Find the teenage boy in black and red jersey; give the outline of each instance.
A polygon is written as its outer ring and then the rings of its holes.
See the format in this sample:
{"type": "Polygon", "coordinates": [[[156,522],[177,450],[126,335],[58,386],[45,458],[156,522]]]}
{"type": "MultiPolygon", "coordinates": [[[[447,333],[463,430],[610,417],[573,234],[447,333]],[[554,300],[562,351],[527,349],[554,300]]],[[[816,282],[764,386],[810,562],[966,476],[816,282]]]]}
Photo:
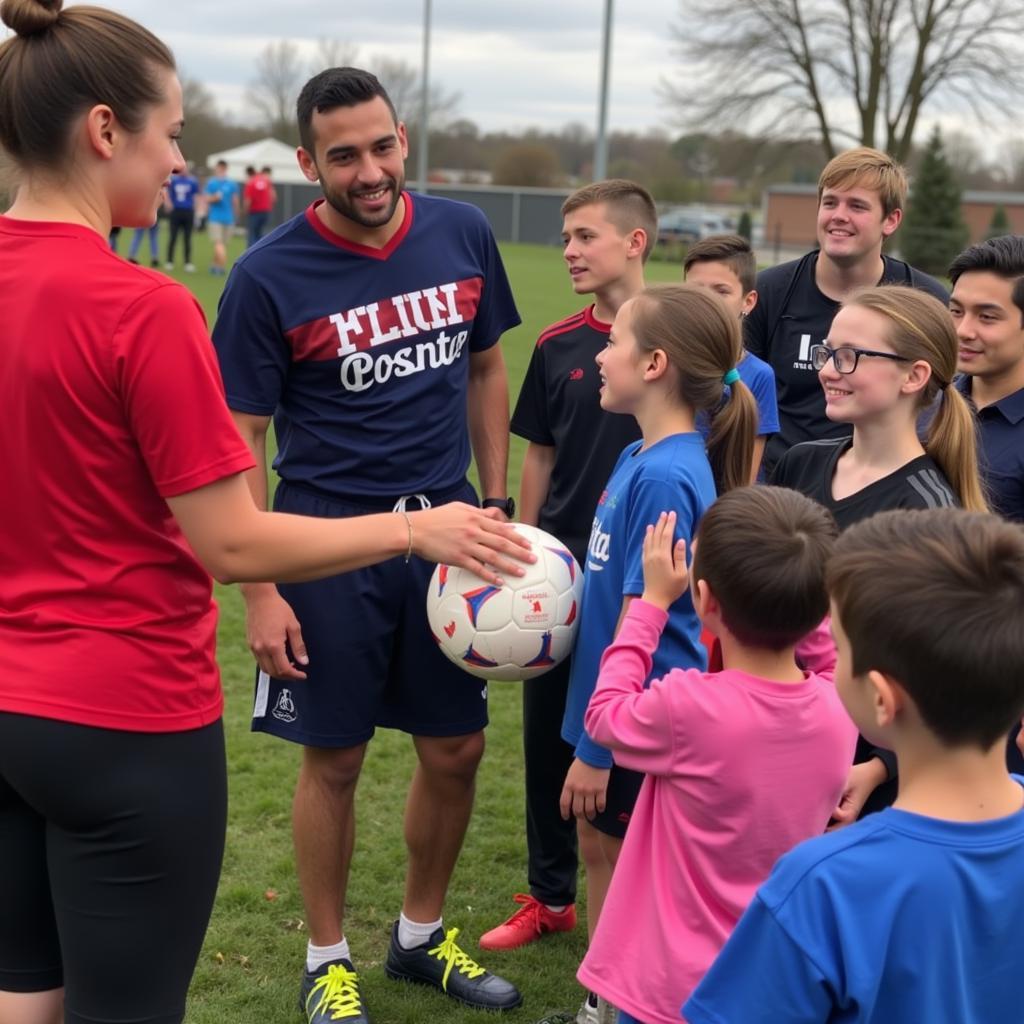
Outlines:
{"type": "MultiPolygon", "coordinates": [[[[644,289],[643,267],[656,239],[656,209],[648,191],[627,180],[608,180],[586,186],[569,197],[562,207],[564,254],[575,293],[593,296],[593,304],[540,332],[511,422],[511,431],[529,441],[522,471],[520,519],[560,537],[582,565],[599,494],[624,446],[640,437],[634,418],[606,412],[599,405],[599,378],[594,356],[604,348],[618,307],[644,289]]],[[[558,800],[574,751],[560,736],[568,679],[568,660],[537,680],[524,682],[524,738],[529,894],[515,897],[522,906],[508,920],[480,938],[481,947],[491,949],[516,948],[548,932],[574,929],[577,861],[575,820],[562,821],[558,800]]]]}
{"type": "Polygon", "coordinates": [[[899,260],[881,254],[884,241],[899,228],[908,184],[903,168],[886,153],[863,146],[837,156],[827,164],[818,181],[817,248],[800,259],[761,271],[757,278],[758,303],[745,320],[744,347],[771,365],[776,377],[780,430],[769,439],[762,466],[767,477],[780,457],[796,443],[848,435],[849,425],[830,422],[825,415],[824,394],[810,360],[810,348],[825,341],[832,321],[843,300],[859,287],[886,283],[905,284],[927,291],[946,303],[949,295],[937,280],[899,260]]]}

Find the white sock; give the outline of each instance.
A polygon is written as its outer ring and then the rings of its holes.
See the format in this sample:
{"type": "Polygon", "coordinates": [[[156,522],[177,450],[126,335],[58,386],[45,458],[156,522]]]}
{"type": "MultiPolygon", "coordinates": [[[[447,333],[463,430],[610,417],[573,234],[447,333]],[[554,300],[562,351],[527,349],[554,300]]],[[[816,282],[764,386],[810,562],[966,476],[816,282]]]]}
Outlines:
{"type": "Polygon", "coordinates": [[[427,942],[435,931],[442,926],[443,919],[428,923],[420,923],[411,921],[404,913],[400,913],[398,928],[398,941],[400,946],[405,949],[411,949],[427,942]]]}
{"type": "Polygon", "coordinates": [[[347,939],[343,937],[338,943],[326,946],[316,946],[310,941],[307,946],[307,961],[306,966],[308,971],[312,972],[327,963],[343,959],[351,961],[351,955],[347,939]]]}

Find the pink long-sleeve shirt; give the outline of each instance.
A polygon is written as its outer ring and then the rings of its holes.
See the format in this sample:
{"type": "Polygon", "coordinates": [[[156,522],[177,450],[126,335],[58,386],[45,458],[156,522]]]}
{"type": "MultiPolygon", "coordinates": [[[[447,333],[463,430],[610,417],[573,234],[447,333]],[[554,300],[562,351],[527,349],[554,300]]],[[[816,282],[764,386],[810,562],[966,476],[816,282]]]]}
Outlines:
{"type": "Polygon", "coordinates": [[[603,656],[598,684],[585,716],[585,727],[594,740],[613,751],[616,764],[646,773],[592,944],[577,975],[583,985],[647,1024],[679,1024],[681,1007],[716,956],[760,884],[766,879],[777,858],[799,842],[823,831],[843,790],[858,733],[841,704],[833,683],[835,649],[824,625],[800,644],[799,657],[806,670],[802,683],[779,683],[736,671],[673,670],[643,689],[667,615],[641,599],[632,601],[616,639],[603,656]]]}

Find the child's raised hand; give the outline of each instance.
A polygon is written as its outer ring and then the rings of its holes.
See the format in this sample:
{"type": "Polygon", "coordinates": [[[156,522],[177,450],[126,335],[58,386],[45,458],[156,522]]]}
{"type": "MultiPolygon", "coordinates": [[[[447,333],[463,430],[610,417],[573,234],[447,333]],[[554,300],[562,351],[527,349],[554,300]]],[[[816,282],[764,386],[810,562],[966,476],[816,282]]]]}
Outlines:
{"type": "Polygon", "coordinates": [[[666,611],[687,589],[689,576],[686,560],[686,541],[682,539],[673,544],[676,512],[662,512],[656,524],[648,525],[643,545],[644,600],[666,611]]]}

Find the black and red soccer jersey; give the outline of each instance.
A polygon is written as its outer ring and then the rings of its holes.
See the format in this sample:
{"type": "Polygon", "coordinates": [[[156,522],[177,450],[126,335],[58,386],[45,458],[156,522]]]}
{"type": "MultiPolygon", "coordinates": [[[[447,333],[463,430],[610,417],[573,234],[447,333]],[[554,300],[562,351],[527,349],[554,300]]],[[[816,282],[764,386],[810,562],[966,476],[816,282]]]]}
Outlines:
{"type": "Polygon", "coordinates": [[[511,431],[529,441],[556,448],[548,494],[540,513],[539,526],[561,539],[582,566],[595,509],[602,490],[623,448],[640,437],[640,429],[633,416],[607,412],[601,408],[599,398],[600,380],[594,356],[606,346],[611,325],[597,320],[591,306],[543,330],[538,338],[511,421],[511,431]]]}

